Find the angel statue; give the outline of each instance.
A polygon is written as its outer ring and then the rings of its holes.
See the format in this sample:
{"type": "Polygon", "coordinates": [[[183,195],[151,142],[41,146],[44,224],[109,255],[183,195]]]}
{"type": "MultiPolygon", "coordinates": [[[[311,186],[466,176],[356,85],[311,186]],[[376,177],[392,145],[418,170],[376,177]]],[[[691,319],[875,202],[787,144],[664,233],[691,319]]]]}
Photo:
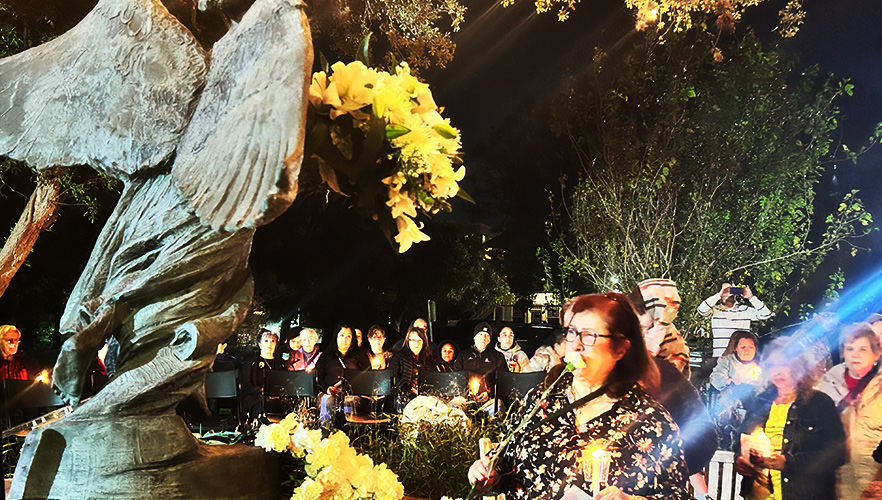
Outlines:
{"type": "MultiPolygon", "coordinates": [[[[40,169],[84,163],[125,183],[122,195],[99,237],[87,265],[69,299],[61,321],[61,331],[67,335],[53,373],[53,385],[75,409],[68,417],[29,433],[11,491],[12,498],[262,498],[273,494],[242,490],[250,478],[267,479],[244,461],[217,461],[225,469],[217,482],[196,474],[209,453],[194,440],[174,410],[178,402],[201,389],[218,343],[234,331],[250,307],[253,286],[248,263],[254,229],[280,215],[294,200],[303,151],[307,99],[313,48],[301,0],[235,1],[244,12],[208,52],[160,0],[101,0],[77,26],[53,41],[0,61],[0,153],[40,169]],[[101,392],[81,404],[83,381],[96,353],[112,335],[120,344],[116,375],[101,392]],[[163,467],[173,470],[164,477],[156,475],[163,467]]],[[[223,0],[198,1],[199,8],[217,7],[223,0]]]]}

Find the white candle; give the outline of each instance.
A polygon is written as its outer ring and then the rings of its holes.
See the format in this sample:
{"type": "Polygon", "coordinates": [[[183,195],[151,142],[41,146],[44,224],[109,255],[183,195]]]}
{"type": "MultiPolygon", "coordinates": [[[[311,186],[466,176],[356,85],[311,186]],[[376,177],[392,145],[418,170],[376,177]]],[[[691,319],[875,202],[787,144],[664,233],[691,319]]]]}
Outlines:
{"type": "Polygon", "coordinates": [[[592,466],[592,495],[596,497],[600,492],[601,474],[603,466],[603,460],[605,454],[603,450],[598,448],[591,454],[592,466]]]}

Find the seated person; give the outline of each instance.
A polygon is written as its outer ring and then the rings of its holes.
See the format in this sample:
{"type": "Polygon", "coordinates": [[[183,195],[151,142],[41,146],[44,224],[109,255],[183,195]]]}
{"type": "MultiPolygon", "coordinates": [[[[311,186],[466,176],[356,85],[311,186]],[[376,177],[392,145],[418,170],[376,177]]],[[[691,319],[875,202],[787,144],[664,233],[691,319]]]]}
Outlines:
{"type": "Polygon", "coordinates": [[[501,329],[498,336],[498,343],[495,349],[503,354],[510,372],[520,372],[527,371],[526,368],[529,363],[529,358],[527,355],[515,341],[513,329],[507,326],[501,329]]]}
{"type": "Polygon", "coordinates": [[[566,341],[564,336],[558,329],[552,336],[550,340],[550,345],[545,345],[538,347],[526,370],[527,372],[550,371],[552,367],[562,362],[566,351],[566,341]]]}
{"type": "Polygon", "coordinates": [[[509,371],[504,357],[500,352],[489,348],[491,341],[492,330],[489,324],[481,321],[474,329],[474,345],[464,350],[460,357],[463,370],[470,372],[469,388],[471,399],[480,404],[486,403],[495,395],[496,371],[509,371]]]}
{"type": "Polygon", "coordinates": [[[386,338],[385,331],[380,325],[373,325],[368,331],[368,350],[367,352],[370,363],[371,369],[376,370],[382,370],[386,369],[389,361],[394,355],[391,351],[384,350],[386,338]]]}
{"type": "Polygon", "coordinates": [[[279,356],[281,360],[285,362],[286,367],[290,364],[292,353],[295,352],[301,348],[300,331],[289,331],[285,341],[282,347],[282,351],[279,356]]]}
{"type": "Polygon", "coordinates": [[[0,330],[0,361],[0,379],[6,379],[29,380],[34,379],[40,371],[37,363],[19,350],[21,338],[21,333],[14,325],[1,325],[0,330]]]}
{"type": "Polygon", "coordinates": [[[213,364],[211,370],[217,372],[235,370],[236,368],[236,360],[234,356],[226,352],[228,345],[228,341],[225,339],[218,344],[216,356],[213,364]]]}
{"type": "Polygon", "coordinates": [[[268,423],[265,416],[264,388],[266,383],[266,370],[283,369],[282,361],[274,357],[278,341],[278,335],[267,329],[261,329],[258,339],[259,352],[246,358],[241,368],[239,377],[240,385],[240,394],[243,412],[249,420],[257,420],[263,423],[268,423]]]}
{"type": "Polygon", "coordinates": [[[428,346],[428,340],[425,333],[421,329],[412,328],[406,333],[407,347],[398,352],[390,361],[389,368],[395,381],[395,412],[401,412],[406,405],[419,394],[420,371],[435,371],[435,364],[428,346]]]}
{"type": "Polygon", "coordinates": [[[440,343],[437,347],[434,353],[434,358],[437,371],[442,373],[453,372],[462,370],[461,364],[458,360],[459,348],[455,342],[448,340],[440,343]]]}
{"type": "Polygon", "coordinates": [[[288,371],[313,371],[321,355],[321,351],[318,346],[321,339],[316,330],[312,328],[303,328],[299,335],[300,348],[291,352],[287,365],[288,371]]]}
{"type": "MultiPolygon", "coordinates": [[[[340,405],[340,399],[342,395],[343,372],[344,368],[363,370],[369,368],[369,362],[364,352],[357,349],[353,340],[353,330],[345,325],[338,328],[335,337],[335,346],[327,348],[323,355],[318,358],[315,368],[319,393],[319,421],[322,426],[329,426],[340,405]]],[[[344,406],[344,411],[350,411],[354,400],[349,399],[344,406]]]]}

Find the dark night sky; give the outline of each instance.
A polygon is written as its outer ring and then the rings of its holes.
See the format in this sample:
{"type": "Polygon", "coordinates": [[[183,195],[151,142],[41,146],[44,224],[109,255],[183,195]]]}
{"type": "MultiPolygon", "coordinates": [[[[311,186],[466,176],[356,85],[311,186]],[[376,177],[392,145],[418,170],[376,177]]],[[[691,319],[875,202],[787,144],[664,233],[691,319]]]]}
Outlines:
{"type": "MultiPolygon", "coordinates": [[[[578,3],[569,21],[560,24],[553,13],[538,15],[532,13],[532,0],[517,0],[515,7],[503,8],[491,0],[471,0],[464,29],[453,37],[458,46],[455,59],[446,69],[425,72],[438,104],[446,108],[445,113],[462,132],[467,169],[471,169],[464,183],[465,190],[475,192],[474,180],[488,177],[474,174],[486,165],[475,160],[495,129],[525,102],[539,102],[552,96],[562,75],[588,69],[595,44],[611,44],[633,35],[633,21],[629,12],[619,0],[588,0],[578,3]]],[[[858,149],[882,117],[882,10],[877,0],[806,0],[807,18],[796,38],[781,44],[806,64],[818,64],[821,69],[852,80],[855,85],[855,97],[841,101],[840,134],[851,149],[858,149]]],[[[41,236],[30,267],[21,270],[9,291],[0,301],[0,324],[16,306],[9,295],[14,293],[16,281],[46,281],[51,276],[69,274],[74,281],[84,263],[100,225],[83,226],[77,214],[66,213],[59,220],[54,231],[41,236]],[[70,248],[70,259],[47,261],[38,259],[41,247],[58,245],[70,248]]],[[[857,166],[842,163],[821,185],[818,203],[824,203],[826,190],[842,192],[859,187],[877,222],[882,226],[882,197],[876,195],[882,151],[882,145],[861,158],[857,166]]],[[[862,242],[874,250],[852,259],[836,256],[830,266],[842,265],[851,281],[877,264],[877,249],[882,247],[882,234],[878,231],[862,242]]],[[[785,2],[776,0],[751,10],[745,18],[769,44],[779,39],[772,32],[775,14],[785,2]]],[[[464,206],[464,202],[454,201],[454,218],[499,225],[504,219],[504,213],[493,217],[464,206]]],[[[0,226],[12,227],[24,202],[19,195],[0,200],[0,226]]],[[[496,190],[505,190],[510,180],[502,173],[496,190]]],[[[60,309],[63,305],[52,299],[44,306],[60,309]]]]}

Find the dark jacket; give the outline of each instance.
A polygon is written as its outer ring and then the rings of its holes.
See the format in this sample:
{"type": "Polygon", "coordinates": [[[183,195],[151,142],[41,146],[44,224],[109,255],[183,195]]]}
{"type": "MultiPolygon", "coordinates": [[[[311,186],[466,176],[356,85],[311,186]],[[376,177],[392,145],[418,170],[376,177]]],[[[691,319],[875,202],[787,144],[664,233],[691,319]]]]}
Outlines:
{"type": "Polygon", "coordinates": [[[461,365],[462,369],[480,377],[484,387],[492,397],[495,393],[496,371],[503,371],[508,372],[509,370],[503,354],[489,346],[483,352],[479,352],[473,345],[463,351],[456,361],[461,365]]]}
{"type": "Polygon", "coordinates": [[[679,369],[667,360],[659,358],[653,358],[660,371],[660,389],[653,395],[668,411],[680,428],[680,435],[683,441],[682,448],[689,475],[699,472],[709,463],[717,448],[717,438],[713,423],[710,418],[708,411],[699,394],[679,369]]]}
{"type": "Polygon", "coordinates": [[[370,364],[365,352],[354,347],[350,347],[345,356],[340,354],[339,350],[335,347],[323,352],[316,363],[315,370],[318,385],[320,392],[327,392],[328,388],[335,385],[342,380],[344,367],[352,369],[365,370],[369,368],[370,364]]]}
{"type": "Polygon", "coordinates": [[[389,368],[395,381],[395,388],[400,393],[405,393],[412,392],[411,388],[415,389],[418,387],[420,371],[435,371],[434,365],[431,361],[431,356],[415,356],[410,349],[406,348],[394,354],[389,363],[389,368]]]}
{"type": "MultiPolygon", "coordinates": [[[[836,470],[846,462],[846,437],[838,412],[831,398],[825,394],[817,391],[811,391],[806,395],[799,395],[789,409],[783,432],[782,453],[785,458],[785,465],[782,471],[782,500],[827,500],[836,498],[836,470]]],[[[756,397],[755,401],[747,403],[748,412],[741,432],[748,434],[765,426],[777,390],[773,387],[756,397]]],[[[745,477],[742,483],[741,495],[746,497],[753,487],[753,478],[745,477]]],[[[735,452],[740,454],[740,442],[735,442],[735,452]]]]}

